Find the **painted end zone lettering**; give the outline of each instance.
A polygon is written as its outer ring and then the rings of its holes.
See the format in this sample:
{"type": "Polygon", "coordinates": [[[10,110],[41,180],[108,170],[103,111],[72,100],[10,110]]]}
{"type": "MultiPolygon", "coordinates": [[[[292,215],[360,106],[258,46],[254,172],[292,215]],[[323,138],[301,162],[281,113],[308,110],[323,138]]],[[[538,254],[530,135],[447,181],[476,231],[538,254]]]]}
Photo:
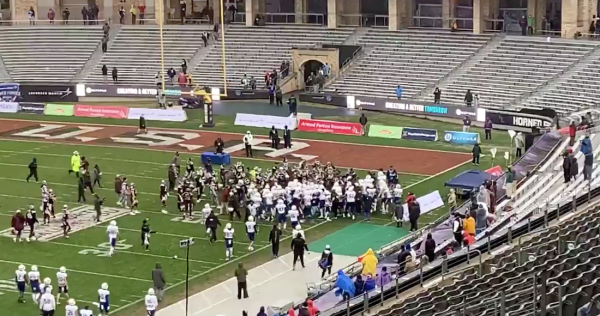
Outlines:
{"type": "Polygon", "coordinates": [[[340,122],[332,121],[317,120],[307,119],[300,119],[298,123],[298,130],[302,131],[335,134],[346,135],[350,135],[361,136],[361,125],[357,123],[340,122]]]}

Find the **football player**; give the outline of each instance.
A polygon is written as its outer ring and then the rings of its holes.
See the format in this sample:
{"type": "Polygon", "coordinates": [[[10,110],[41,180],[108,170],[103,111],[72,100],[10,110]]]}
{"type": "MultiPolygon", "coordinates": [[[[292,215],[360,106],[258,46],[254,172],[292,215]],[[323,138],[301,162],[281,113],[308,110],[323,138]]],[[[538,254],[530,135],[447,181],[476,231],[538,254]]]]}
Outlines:
{"type": "Polygon", "coordinates": [[[185,220],[186,216],[186,213],[189,218],[189,219],[193,219],[193,213],[192,215],[193,209],[193,203],[194,205],[192,189],[191,188],[187,188],[183,194],[184,211],[184,215],[183,216],[185,220]]]}
{"type": "Polygon", "coordinates": [[[285,230],[285,226],[287,221],[286,215],[287,217],[286,210],[286,206],[283,200],[282,199],[278,199],[275,207],[277,214],[277,221],[278,223],[283,225],[285,230]]]}
{"type": "Polygon", "coordinates": [[[128,189],[127,179],[128,178],[124,177],[121,180],[121,189],[119,199],[117,203],[117,205],[127,208],[127,203],[128,199],[127,198],[127,187],[128,189]]]}
{"type": "Polygon", "coordinates": [[[145,303],[148,316],[154,316],[158,306],[158,301],[156,295],[155,297],[155,292],[153,288],[150,288],[147,293],[148,293],[145,297],[145,303]]]}
{"type": "Polygon", "coordinates": [[[41,209],[43,214],[43,224],[47,226],[50,222],[50,217],[51,213],[50,210],[49,197],[49,193],[42,193],[42,205],[41,209]]]}
{"type": "Polygon", "coordinates": [[[80,316],[93,316],[93,312],[89,309],[89,306],[85,306],[81,311],[80,309],[80,316]]]}
{"type": "Polygon", "coordinates": [[[30,205],[29,209],[26,215],[26,220],[27,224],[30,228],[30,232],[28,238],[26,238],[26,241],[29,242],[32,240],[34,241],[36,240],[35,233],[35,225],[40,222],[38,222],[35,208],[33,205],[30,205]]]}
{"type": "Polygon", "coordinates": [[[46,293],[48,288],[50,293],[52,292],[53,288],[51,284],[51,279],[47,277],[44,279],[42,284],[40,284],[40,291],[42,294],[42,295],[46,293]]]}
{"type": "Polygon", "coordinates": [[[78,308],[76,305],[76,301],[73,299],[69,299],[68,301],[68,305],[65,307],[66,311],[66,316],[78,316],[78,308]]]}
{"type": "Polygon", "coordinates": [[[142,246],[145,246],[145,250],[149,252],[149,244],[150,246],[149,239],[151,234],[156,232],[151,230],[148,221],[150,220],[147,218],[143,220],[143,223],[141,228],[141,232],[142,246]]]}
{"type": "Polygon", "coordinates": [[[206,203],[203,209],[202,208],[203,223],[206,224],[206,220],[210,215],[212,211],[212,210],[209,203],[206,203]]]}
{"type": "Polygon", "coordinates": [[[107,283],[103,283],[98,291],[98,299],[100,314],[103,315],[109,315],[110,303],[109,299],[110,293],[107,288],[109,288],[107,283]]]}
{"type": "Polygon", "coordinates": [[[69,218],[68,206],[64,204],[63,209],[62,220],[63,236],[68,239],[69,237],[69,235],[68,235],[71,230],[71,227],[68,221],[69,221],[70,217],[69,218]]]}
{"type": "Polygon", "coordinates": [[[60,267],[59,272],[57,272],[56,277],[57,275],[57,280],[58,292],[56,298],[56,304],[60,306],[60,302],[61,294],[64,294],[67,299],[69,298],[68,291],[68,283],[67,278],[68,276],[66,272],[66,268],[63,266],[64,267],[60,267]]]}
{"type": "Polygon", "coordinates": [[[137,209],[139,203],[138,200],[138,193],[134,183],[131,183],[129,191],[129,197],[131,206],[130,209],[130,215],[134,215],[140,213],[137,209]]]}
{"type": "MultiPolygon", "coordinates": [[[[291,227],[293,228],[299,225],[299,213],[296,206],[292,204],[291,209],[288,213],[290,219],[291,227]]],[[[283,224],[283,229],[286,229],[287,222],[283,224]]]]}
{"type": "Polygon", "coordinates": [[[234,230],[231,223],[227,223],[225,228],[224,231],[224,238],[226,250],[226,260],[230,260],[231,257],[233,257],[233,246],[234,230]]]}
{"type": "Polygon", "coordinates": [[[15,281],[17,286],[18,294],[19,292],[18,301],[20,303],[25,303],[24,295],[26,287],[27,281],[26,275],[27,275],[26,269],[24,265],[19,265],[17,270],[15,272],[15,281]]]}
{"type": "Polygon", "coordinates": [[[250,244],[248,248],[249,252],[254,250],[253,246],[254,244],[255,235],[258,231],[256,227],[256,223],[253,216],[249,216],[247,222],[245,223],[247,235],[250,241],[250,244]]]}
{"type": "Polygon", "coordinates": [[[50,215],[53,217],[51,218],[56,218],[54,204],[56,200],[56,196],[52,189],[49,189],[48,198],[48,204],[50,211],[50,215]]]}
{"type": "Polygon", "coordinates": [[[167,213],[167,211],[168,189],[167,189],[165,180],[162,180],[160,186],[159,191],[159,195],[162,208],[161,212],[166,214],[167,213]]]}
{"type": "Polygon", "coordinates": [[[38,300],[41,295],[40,284],[40,274],[36,265],[31,266],[31,270],[28,274],[29,283],[31,288],[33,302],[38,303],[38,300]]]}
{"type": "Polygon", "coordinates": [[[115,248],[117,240],[119,233],[119,229],[118,229],[116,221],[112,220],[107,228],[107,232],[110,246],[109,253],[109,258],[115,252],[115,248]]]}

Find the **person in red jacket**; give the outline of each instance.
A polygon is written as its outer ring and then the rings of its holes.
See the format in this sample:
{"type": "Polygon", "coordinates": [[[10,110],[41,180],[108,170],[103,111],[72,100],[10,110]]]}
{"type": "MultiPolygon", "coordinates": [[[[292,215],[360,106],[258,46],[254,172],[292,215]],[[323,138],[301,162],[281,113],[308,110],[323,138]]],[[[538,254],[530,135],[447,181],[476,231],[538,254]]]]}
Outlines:
{"type": "Polygon", "coordinates": [[[573,120],[569,126],[569,131],[570,141],[569,145],[572,146],[575,144],[575,140],[576,134],[577,129],[574,121],[573,120]]]}
{"type": "Polygon", "coordinates": [[[18,242],[16,241],[22,242],[21,235],[25,225],[25,218],[23,214],[22,215],[20,210],[17,210],[15,214],[13,216],[11,220],[11,226],[16,236],[13,239],[14,242],[18,242]]]}

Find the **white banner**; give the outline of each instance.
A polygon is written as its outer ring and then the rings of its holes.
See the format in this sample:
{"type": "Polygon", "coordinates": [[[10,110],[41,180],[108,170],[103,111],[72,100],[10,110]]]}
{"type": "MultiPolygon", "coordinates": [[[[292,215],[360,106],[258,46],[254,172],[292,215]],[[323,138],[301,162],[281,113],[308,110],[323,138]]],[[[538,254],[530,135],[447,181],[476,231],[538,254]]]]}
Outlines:
{"type": "Polygon", "coordinates": [[[163,121],[167,121],[182,122],[187,120],[187,116],[185,110],[163,109],[135,108],[129,108],[128,119],[139,119],[139,117],[143,115],[146,120],[163,121]]]}
{"type": "MultiPolygon", "coordinates": [[[[426,195],[417,198],[420,208],[420,214],[422,215],[434,210],[440,207],[444,206],[444,202],[441,197],[439,191],[436,190],[426,195]]],[[[402,205],[404,210],[403,213],[403,221],[408,222],[409,218],[408,206],[406,203],[402,205]]]]}
{"type": "Polygon", "coordinates": [[[273,116],[267,115],[257,115],[251,114],[239,113],[236,114],[235,125],[244,126],[259,127],[270,128],[274,126],[278,129],[283,129],[286,125],[290,130],[294,130],[296,127],[296,118],[292,116],[288,117],[273,116]]]}
{"type": "Polygon", "coordinates": [[[19,108],[19,103],[15,102],[0,102],[0,113],[17,113],[19,108]]]}

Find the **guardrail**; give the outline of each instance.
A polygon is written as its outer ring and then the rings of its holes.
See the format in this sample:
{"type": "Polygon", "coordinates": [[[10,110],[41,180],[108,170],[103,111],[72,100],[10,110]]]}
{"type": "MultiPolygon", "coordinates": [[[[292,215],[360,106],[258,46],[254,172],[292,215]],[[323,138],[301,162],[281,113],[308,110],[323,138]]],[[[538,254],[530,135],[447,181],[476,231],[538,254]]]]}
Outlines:
{"type": "Polygon", "coordinates": [[[62,25],[84,25],[92,27],[102,25],[108,21],[104,19],[92,20],[70,20],[56,19],[52,20],[44,19],[34,19],[32,20],[0,20],[0,26],[26,26],[24,25],[40,26],[45,25],[49,26],[62,25]]]}

